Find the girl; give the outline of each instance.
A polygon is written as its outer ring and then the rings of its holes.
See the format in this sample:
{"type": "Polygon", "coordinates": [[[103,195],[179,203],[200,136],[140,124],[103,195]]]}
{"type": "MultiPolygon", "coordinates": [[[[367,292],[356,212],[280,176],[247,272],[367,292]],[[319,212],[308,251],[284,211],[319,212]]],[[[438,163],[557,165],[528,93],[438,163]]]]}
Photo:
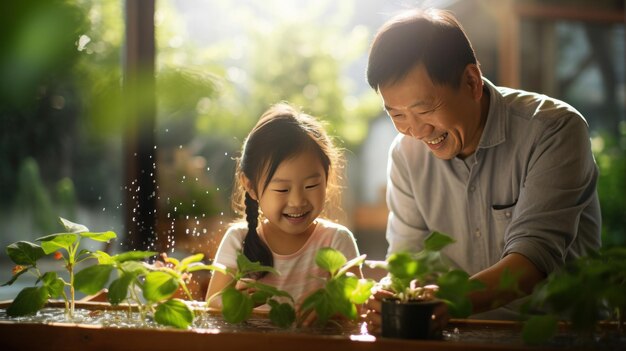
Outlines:
{"type": "MultiPolygon", "coordinates": [[[[315,255],[321,247],[332,247],[342,252],[348,260],[359,255],[355,240],[351,232],[345,226],[317,217],[323,212],[327,198],[338,196],[338,169],[342,169],[340,154],[319,122],[310,116],[300,113],[288,104],[278,104],[266,111],[245,140],[237,166],[233,198],[233,207],[237,213],[245,212],[245,222],[236,223],[230,226],[220,244],[214,262],[236,269],[236,255],[242,251],[250,261],[257,261],[264,265],[273,266],[281,275],[266,273],[252,278],[290,293],[296,302],[297,307],[308,294],[321,287],[322,282],[315,278],[327,274],[315,265],[315,255]]],[[[206,298],[211,297],[231,283],[231,277],[215,271],[210,282],[206,298]]],[[[213,298],[210,302],[211,307],[221,307],[221,299],[213,298]]],[[[360,268],[355,267],[353,273],[362,278],[360,268]]]]}

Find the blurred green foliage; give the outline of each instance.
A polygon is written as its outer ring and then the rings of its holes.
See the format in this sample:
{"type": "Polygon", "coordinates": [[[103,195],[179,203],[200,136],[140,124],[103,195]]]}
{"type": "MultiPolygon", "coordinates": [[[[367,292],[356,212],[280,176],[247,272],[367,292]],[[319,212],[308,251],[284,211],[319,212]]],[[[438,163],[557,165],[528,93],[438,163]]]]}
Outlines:
{"type": "Polygon", "coordinates": [[[0,32],[2,36],[0,43],[0,191],[2,198],[1,207],[10,206],[15,198],[18,180],[17,171],[26,157],[33,157],[45,170],[50,165],[62,163],[61,154],[71,146],[68,142],[76,124],[76,81],[71,77],[79,56],[75,43],[79,34],[86,30],[87,20],[85,12],[74,2],[59,0],[33,0],[29,1],[10,1],[2,2],[0,13],[0,32]]]}
{"type": "Polygon", "coordinates": [[[597,188],[601,206],[602,218],[602,234],[603,246],[607,247],[620,246],[626,246],[626,127],[626,123],[622,122],[620,126],[619,139],[613,138],[614,133],[602,133],[592,138],[592,145],[595,156],[600,172],[597,188]]]}
{"type": "MultiPolygon", "coordinates": [[[[209,46],[198,45],[187,38],[186,27],[172,1],[159,0],[155,17],[158,55],[156,62],[157,130],[159,153],[175,148],[185,148],[204,158],[211,184],[202,184],[211,194],[197,192],[197,184],[189,183],[191,196],[221,196],[223,200],[214,203],[225,204],[232,183],[233,155],[256,120],[271,104],[285,100],[326,121],[330,132],[338,137],[347,149],[356,150],[368,133],[369,121],[381,113],[379,97],[370,89],[361,92],[356,87],[364,83],[351,81],[345,70],[365,54],[371,33],[367,27],[353,24],[352,17],[356,12],[358,1],[275,2],[211,2],[213,10],[220,22],[214,25],[218,40],[209,46]],[[224,25],[239,31],[230,36],[220,35],[224,25]]],[[[121,59],[124,39],[123,2],[92,0],[31,0],[27,1],[4,1],[0,6],[0,178],[1,209],[12,208],[27,178],[19,173],[20,167],[38,166],[39,186],[65,205],[70,219],[79,205],[122,204],[122,142],[126,122],[121,59]]],[[[604,135],[593,139],[604,146],[593,148],[601,171],[598,185],[603,215],[603,238],[605,245],[625,245],[626,195],[626,133],[623,126],[620,141],[604,135]]],[[[53,202],[38,194],[43,210],[53,202]]],[[[161,186],[162,194],[177,192],[161,186]]],[[[214,214],[217,210],[209,204],[205,210],[214,214]]],[[[185,203],[194,204],[193,197],[185,203]]]]}

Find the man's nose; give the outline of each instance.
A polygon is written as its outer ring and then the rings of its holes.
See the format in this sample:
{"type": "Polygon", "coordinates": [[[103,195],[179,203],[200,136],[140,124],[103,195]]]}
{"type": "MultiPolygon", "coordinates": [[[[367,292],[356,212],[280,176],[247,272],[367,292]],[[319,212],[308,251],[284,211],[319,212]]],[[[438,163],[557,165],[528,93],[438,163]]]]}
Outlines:
{"type": "Polygon", "coordinates": [[[409,128],[410,126],[409,132],[411,136],[417,139],[422,139],[427,137],[432,134],[434,127],[428,123],[424,123],[420,118],[412,115],[409,119],[409,128]]]}

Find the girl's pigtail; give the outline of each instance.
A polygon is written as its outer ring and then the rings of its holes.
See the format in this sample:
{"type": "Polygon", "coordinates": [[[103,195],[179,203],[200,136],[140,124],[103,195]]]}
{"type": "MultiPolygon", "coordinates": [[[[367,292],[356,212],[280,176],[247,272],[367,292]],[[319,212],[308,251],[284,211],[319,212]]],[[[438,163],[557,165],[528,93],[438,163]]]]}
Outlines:
{"type": "MultiPolygon", "coordinates": [[[[248,232],[243,243],[243,253],[251,262],[258,262],[262,265],[273,267],[273,256],[270,250],[267,246],[261,239],[257,232],[258,219],[259,213],[259,206],[257,201],[255,200],[246,191],[245,196],[245,208],[246,218],[248,225],[248,232]]],[[[252,278],[258,279],[266,275],[268,272],[259,272],[258,275],[252,278]]]]}

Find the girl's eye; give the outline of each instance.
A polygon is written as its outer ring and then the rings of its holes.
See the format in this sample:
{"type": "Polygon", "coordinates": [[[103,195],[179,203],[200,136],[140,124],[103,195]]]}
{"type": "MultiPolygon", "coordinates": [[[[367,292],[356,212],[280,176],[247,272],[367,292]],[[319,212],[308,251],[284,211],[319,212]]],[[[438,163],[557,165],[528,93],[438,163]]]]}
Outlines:
{"type": "Polygon", "coordinates": [[[316,184],[312,185],[311,185],[304,187],[307,189],[312,189],[317,187],[318,185],[319,187],[319,183],[316,184]]]}
{"type": "Polygon", "coordinates": [[[285,189],[274,189],[275,192],[284,193],[285,193],[289,190],[285,189]]]}

